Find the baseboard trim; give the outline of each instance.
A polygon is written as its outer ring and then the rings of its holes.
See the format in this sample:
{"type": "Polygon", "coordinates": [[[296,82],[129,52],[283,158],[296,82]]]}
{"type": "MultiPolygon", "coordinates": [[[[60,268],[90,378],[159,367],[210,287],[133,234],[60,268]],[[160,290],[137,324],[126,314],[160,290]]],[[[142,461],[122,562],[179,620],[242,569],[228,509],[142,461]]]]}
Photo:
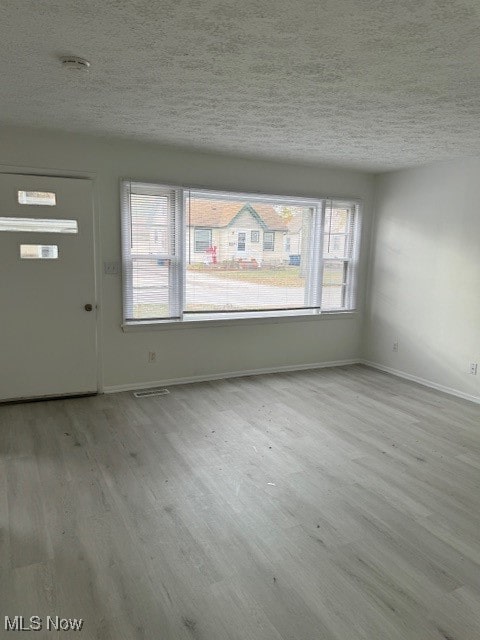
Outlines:
{"type": "Polygon", "coordinates": [[[480,405],[480,396],[477,396],[465,393],[459,390],[439,384],[433,381],[426,379],[389,367],[370,361],[362,359],[358,362],[364,365],[393,375],[425,386],[472,402],[480,405]]]}
{"type": "Polygon", "coordinates": [[[153,388],[158,386],[165,387],[169,386],[233,378],[267,374],[289,372],[346,366],[359,363],[360,359],[346,359],[344,360],[330,361],[319,363],[299,364],[238,371],[213,374],[203,374],[186,377],[167,379],[157,381],[137,383],[130,383],[119,385],[105,386],[102,391],[107,394],[128,391],[153,388]]]}

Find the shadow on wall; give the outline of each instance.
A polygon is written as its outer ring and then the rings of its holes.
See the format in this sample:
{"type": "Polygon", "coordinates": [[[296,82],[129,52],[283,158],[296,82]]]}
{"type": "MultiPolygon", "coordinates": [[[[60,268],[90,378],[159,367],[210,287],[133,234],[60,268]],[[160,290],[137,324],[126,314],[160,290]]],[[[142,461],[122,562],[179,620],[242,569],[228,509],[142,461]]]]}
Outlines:
{"type": "MultiPolygon", "coordinates": [[[[366,356],[368,360],[474,395],[479,395],[478,379],[468,374],[469,364],[480,359],[478,348],[478,328],[480,321],[480,300],[472,293],[480,289],[480,260],[477,248],[478,233],[472,232],[471,209],[461,204],[456,208],[445,196],[445,191],[438,190],[428,198],[421,197],[404,201],[389,194],[380,202],[377,223],[366,356]],[[393,351],[393,343],[398,341],[398,353],[393,351]]],[[[480,224],[477,220],[476,225],[480,234],[480,224]]]]}

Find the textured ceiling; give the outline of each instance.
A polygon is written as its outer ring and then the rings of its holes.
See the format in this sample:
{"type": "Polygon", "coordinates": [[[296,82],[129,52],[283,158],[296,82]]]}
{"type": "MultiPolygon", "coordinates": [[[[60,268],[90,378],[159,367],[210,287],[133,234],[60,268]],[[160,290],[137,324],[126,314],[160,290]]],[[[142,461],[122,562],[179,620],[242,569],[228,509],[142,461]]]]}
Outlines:
{"type": "Polygon", "coordinates": [[[0,0],[0,122],[91,133],[128,136],[177,145],[228,152],[244,156],[260,156],[383,170],[436,160],[480,153],[480,2],[474,0],[0,0]],[[93,65],[88,73],[62,70],[57,56],[73,53],[88,58],[93,65]]]}

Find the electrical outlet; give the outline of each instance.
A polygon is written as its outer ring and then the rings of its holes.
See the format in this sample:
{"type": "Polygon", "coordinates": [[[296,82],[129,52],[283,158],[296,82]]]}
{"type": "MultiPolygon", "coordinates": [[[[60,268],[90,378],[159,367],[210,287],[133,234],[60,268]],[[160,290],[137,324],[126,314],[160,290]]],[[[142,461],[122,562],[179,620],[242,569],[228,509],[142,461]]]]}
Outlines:
{"type": "Polygon", "coordinates": [[[156,361],[156,352],[149,352],[148,355],[148,362],[151,363],[155,363],[156,361]]]}
{"type": "Polygon", "coordinates": [[[398,352],[399,345],[398,344],[398,340],[395,340],[392,345],[392,351],[394,352],[398,352]]]}
{"type": "Polygon", "coordinates": [[[472,375],[477,375],[477,371],[478,365],[477,363],[470,363],[469,373],[472,375]]]}

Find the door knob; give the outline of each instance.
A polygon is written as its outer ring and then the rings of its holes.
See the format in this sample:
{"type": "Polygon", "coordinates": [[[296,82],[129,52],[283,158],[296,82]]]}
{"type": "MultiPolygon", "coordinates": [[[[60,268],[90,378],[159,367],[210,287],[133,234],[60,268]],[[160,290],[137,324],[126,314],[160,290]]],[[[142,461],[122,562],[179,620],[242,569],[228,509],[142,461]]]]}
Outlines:
{"type": "Polygon", "coordinates": [[[91,304],[85,304],[84,308],[87,312],[91,312],[93,309],[93,305],[91,304]]]}

